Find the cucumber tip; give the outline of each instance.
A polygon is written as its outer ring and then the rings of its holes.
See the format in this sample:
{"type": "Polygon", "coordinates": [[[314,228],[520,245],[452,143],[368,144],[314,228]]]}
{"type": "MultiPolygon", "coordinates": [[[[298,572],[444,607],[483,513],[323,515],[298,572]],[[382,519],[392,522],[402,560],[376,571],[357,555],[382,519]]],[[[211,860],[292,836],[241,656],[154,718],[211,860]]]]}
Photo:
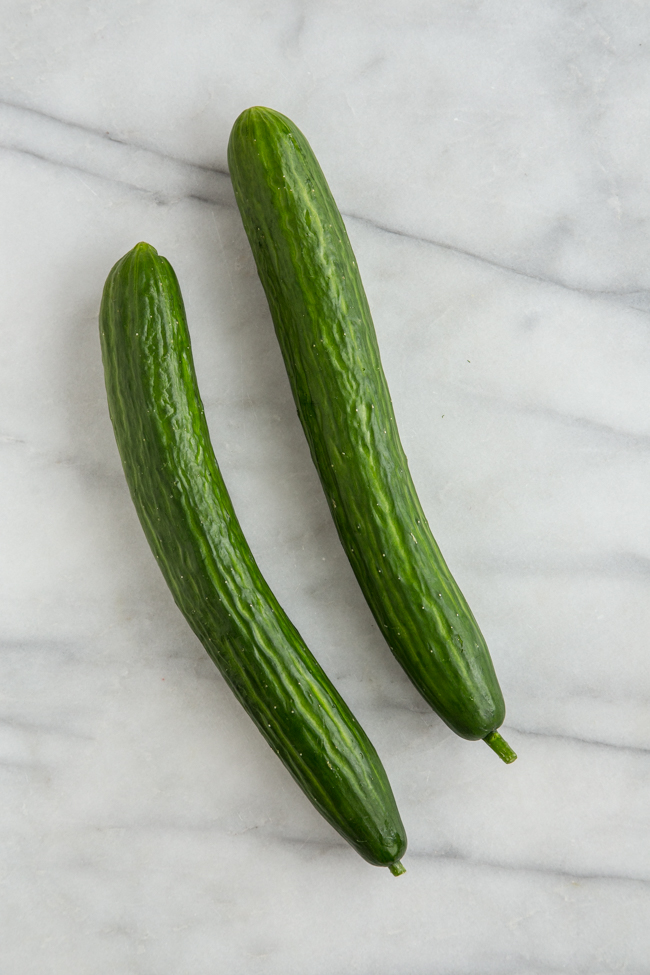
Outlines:
{"type": "Polygon", "coordinates": [[[483,739],[488,745],[502,760],[505,764],[510,764],[517,759],[517,755],[499,733],[495,730],[489,734],[483,739]]]}

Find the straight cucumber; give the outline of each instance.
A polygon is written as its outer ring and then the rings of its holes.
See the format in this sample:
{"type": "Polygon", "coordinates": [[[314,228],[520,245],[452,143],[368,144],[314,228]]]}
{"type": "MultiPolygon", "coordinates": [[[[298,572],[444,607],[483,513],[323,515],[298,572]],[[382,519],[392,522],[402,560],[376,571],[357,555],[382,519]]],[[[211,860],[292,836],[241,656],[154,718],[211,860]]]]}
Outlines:
{"type": "Polygon", "coordinates": [[[330,824],[370,863],[387,867],[396,875],[404,871],[400,859],[406,848],[406,838],[388,779],[372,744],[279,605],[256,564],[237,519],[212,449],[196,379],[181,293],[172,266],[150,246],[141,242],[112,268],[105,285],[100,314],[100,332],[109,409],[129,489],[148,542],[178,606],[252,720],[310,800],[330,824]]]}
{"type": "Polygon", "coordinates": [[[507,763],[517,757],[496,730],[505,718],[504,702],[484,638],[433,537],[415,490],[397,428],[367,300],[346,230],[323,173],[305,137],[289,119],[274,110],[256,106],[243,112],[233,125],[227,154],[235,195],[263,285],[287,369],[296,405],[340,538],[372,612],[394,655],[427,701],[457,734],[471,740],[484,739],[507,763]]]}

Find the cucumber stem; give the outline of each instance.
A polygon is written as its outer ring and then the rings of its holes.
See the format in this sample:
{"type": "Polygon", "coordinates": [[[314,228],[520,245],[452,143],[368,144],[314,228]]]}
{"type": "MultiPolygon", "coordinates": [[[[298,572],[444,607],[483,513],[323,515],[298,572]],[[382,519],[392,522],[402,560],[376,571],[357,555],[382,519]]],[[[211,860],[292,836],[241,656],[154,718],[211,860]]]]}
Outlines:
{"type": "Polygon", "coordinates": [[[517,755],[499,733],[495,730],[489,734],[483,739],[506,764],[510,764],[516,760],[517,755]]]}
{"type": "Polygon", "coordinates": [[[399,876],[405,873],[406,871],[400,860],[389,865],[389,869],[391,873],[395,876],[399,876]]]}

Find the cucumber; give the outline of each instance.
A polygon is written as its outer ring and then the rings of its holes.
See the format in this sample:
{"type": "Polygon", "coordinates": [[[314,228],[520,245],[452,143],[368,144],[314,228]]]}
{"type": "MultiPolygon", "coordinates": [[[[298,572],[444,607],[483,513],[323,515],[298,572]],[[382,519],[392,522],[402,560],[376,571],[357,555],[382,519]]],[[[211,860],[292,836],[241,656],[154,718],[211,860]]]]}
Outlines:
{"type": "Polygon", "coordinates": [[[181,292],[172,266],[149,245],[141,242],[112,268],[105,285],[100,312],[101,345],[110,414],[129,489],[147,539],[177,605],[245,709],[311,802],[332,826],[370,863],[388,867],[395,876],[405,871],[399,861],[406,848],[405,833],[388,779],[374,747],[279,605],[256,564],[237,519],[212,448],[197,385],[181,292]]]}
{"type": "Polygon", "coordinates": [[[484,638],[433,537],[412,481],[396,424],[369,307],[346,230],[323,173],[304,135],[288,118],[268,108],[256,107],[244,111],[233,125],[227,154],[235,195],[270,308],[299,415],[340,538],[368,604],[392,652],[426,700],[454,732],[469,740],[483,739],[508,763],[517,757],[496,730],[505,719],[504,701],[484,638]]]}

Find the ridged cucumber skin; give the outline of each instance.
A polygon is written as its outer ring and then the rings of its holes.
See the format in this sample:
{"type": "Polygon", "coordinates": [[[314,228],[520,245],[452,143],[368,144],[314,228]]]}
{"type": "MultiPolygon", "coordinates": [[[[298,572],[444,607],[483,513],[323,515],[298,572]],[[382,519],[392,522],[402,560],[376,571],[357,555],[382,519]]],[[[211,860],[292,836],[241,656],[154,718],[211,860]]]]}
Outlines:
{"type": "Polygon", "coordinates": [[[370,608],[393,653],[424,698],[456,733],[469,740],[483,739],[502,724],[505,714],[504,701],[485,640],[433,537],[415,490],[398,432],[369,307],[346,229],[321,169],[304,135],[288,118],[268,108],[256,107],[244,111],[233,124],[227,156],[235,195],[266,295],[300,417],[340,538],[370,608]]]}
{"type": "Polygon", "coordinates": [[[178,606],[244,708],[312,803],[332,826],[369,862],[401,872],[399,861],[406,848],[405,833],[386,773],[372,744],[280,606],[260,572],[238,522],[212,448],[196,378],[182,297],[175,273],[168,261],[147,244],[140,243],[113,267],[105,284],[100,313],[100,334],[109,409],[129,489],[148,542],[178,606]]]}

